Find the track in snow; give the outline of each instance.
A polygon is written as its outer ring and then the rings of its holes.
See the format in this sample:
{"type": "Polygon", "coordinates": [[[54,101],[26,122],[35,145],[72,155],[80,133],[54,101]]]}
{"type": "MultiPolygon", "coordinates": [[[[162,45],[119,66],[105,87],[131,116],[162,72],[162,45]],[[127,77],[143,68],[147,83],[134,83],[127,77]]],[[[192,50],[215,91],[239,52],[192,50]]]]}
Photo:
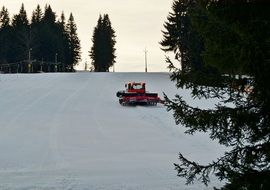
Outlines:
{"type": "MultiPolygon", "coordinates": [[[[0,75],[0,189],[16,190],[27,189],[44,189],[84,190],[82,189],[115,190],[128,189],[133,190],[164,190],[187,189],[192,190],[209,189],[197,183],[191,186],[184,186],[184,180],[177,177],[174,168],[173,163],[177,162],[178,152],[182,152],[190,157],[205,163],[211,161],[225,150],[216,143],[210,142],[207,135],[201,134],[194,136],[185,135],[183,127],[175,125],[172,113],[168,113],[163,105],[145,107],[141,106],[131,107],[124,107],[119,104],[115,93],[124,88],[124,84],[129,81],[146,81],[147,89],[152,92],[158,92],[161,97],[163,91],[171,97],[178,92],[187,97],[188,92],[184,90],[176,90],[167,73],[59,73],[57,74],[42,74],[0,75]]],[[[199,102],[193,104],[204,106],[206,104],[199,102]]],[[[214,180],[214,184],[219,184],[214,180]]]]}

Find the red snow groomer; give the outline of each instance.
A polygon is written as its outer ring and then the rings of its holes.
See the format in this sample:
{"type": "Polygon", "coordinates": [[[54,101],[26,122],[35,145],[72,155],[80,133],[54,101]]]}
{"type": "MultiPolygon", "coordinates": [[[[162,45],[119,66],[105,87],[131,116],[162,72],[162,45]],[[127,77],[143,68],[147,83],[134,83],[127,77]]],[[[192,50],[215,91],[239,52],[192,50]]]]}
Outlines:
{"type": "Polygon", "coordinates": [[[157,105],[157,103],[163,103],[163,101],[159,98],[157,93],[152,93],[146,92],[145,83],[143,82],[138,82],[140,83],[134,82],[130,82],[126,84],[125,83],[126,90],[117,92],[116,95],[119,99],[119,103],[122,105],[134,105],[138,104],[145,105],[157,105]]]}

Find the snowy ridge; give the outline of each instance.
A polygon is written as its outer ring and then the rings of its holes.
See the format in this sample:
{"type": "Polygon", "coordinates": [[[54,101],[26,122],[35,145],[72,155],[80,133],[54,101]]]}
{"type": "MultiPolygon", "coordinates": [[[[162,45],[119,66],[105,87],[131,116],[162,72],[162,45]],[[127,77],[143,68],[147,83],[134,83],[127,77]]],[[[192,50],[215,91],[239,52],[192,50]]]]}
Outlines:
{"type": "Polygon", "coordinates": [[[185,181],[177,177],[172,163],[177,163],[178,152],[181,152],[195,160],[205,163],[210,162],[224,152],[224,148],[209,140],[208,136],[204,134],[199,134],[192,136],[185,135],[182,126],[176,126],[172,114],[167,112],[163,104],[155,107],[124,107],[119,104],[115,92],[124,88],[124,84],[129,81],[146,82],[148,91],[157,92],[162,97],[162,91],[172,97],[175,93],[180,93],[185,96],[196,105],[206,106],[208,103],[194,101],[188,97],[188,90],[177,90],[169,78],[169,73],[80,73],[75,73],[0,75],[0,189],[9,190],[60,190],[144,190],[171,190],[182,189],[191,190],[212,189],[212,185],[219,185],[215,179],[209,187],[196,183],[190,186],[185,186],[185,181]]]}

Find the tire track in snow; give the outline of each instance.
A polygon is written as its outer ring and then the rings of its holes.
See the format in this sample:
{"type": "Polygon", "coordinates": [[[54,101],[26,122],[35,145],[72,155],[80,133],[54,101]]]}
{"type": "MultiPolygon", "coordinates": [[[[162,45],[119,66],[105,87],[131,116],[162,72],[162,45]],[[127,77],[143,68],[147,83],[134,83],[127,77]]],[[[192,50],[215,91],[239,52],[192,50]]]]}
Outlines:
{"type": "MultiPolygon", "coordinates": [[[[82,98],[78,96],[85,93],[82,92],[84,91],[88,92],[87,91],[90,87],[90,83],[94,82],[90,80],[88,76],[83,83],[84,84],[81,84],[75,83],[74,86],[80,86],[77,88],[75,88],[75,90],[63,99],[63,100],[56,111],[55,112],[53,117],[50,123],[50,148],[52,151],[53,158],[56,164],[56,170],[60,170],[67,169],[71,164],[61,155],[61,151],[59,147],[61,147],[59,140],[61,135],[61,131],[63,131],[63,123],[58,119],[61,119],[61,114],[67,110],[73,103],[75,99],[82,98]]],[[[70,174],[68,177],[64,175],[63,175],[61,180],[63,181],[68,190],[69,189],[73,189],[75,178],[75,174],[70,174]]],[[[106,136],[102,128],[102,125],[95,116],[93,116],[91,121],[91,125],[96,125],[100,134],[99,136],[106,136]]],[[[91,105],[91,109],[95,110],[95,106],[91,105]]],[[[102,89],[99,89],[99,92],[102,92],[102,89]]]]}
{"type": "MultiPolygon", "coordinates": [[[[61,128],[66,126],[63,126],[64,122],[61,121],[61,119],[64,119],[61,115],[66,109],[68,105],[72,104],[72,99],[76,98],[79,93],[84,89],[85,89],[88,83],[87,79],[84,83],[79,86],[79,88],[74,88],[74,91],[63,98],[61,102],[58,102],[58,107],[55,111],[51,120],[49,123],[49,148],[51,152],[50,153],[54,163],[52,170],[59,171],[63,170],[62,171],[64,172],[64,169],[69,169],[67,168],[71,165],[70,164],[61,154],[61,150],[59,145],[59,141],[61,138],[61,128]]],[[[58,181],[56,183],[60,185],[61,189],[66,190],[72,190],[74,186],[74,175],[69,173],[69,176],[64,173],[58,181]]],[[[62,89],[58,89],[56,91],[60,90],[62,89]]]]}
{"type": "MultiPolygon", "coordinates": [[[[29,117],[29,115],[27,115],[28,111],[31,111],[31,109],[35,108],[36,105],[44,101],[48,97],[53,93],[49,91],[48,91],[40,96],[39,96],[28,104],[18,111],[18,107],[21,107],[19,106],[15,107],[10,113],[10,114],[14,114],[14,110],[16,110],[16,114],[11,121],[10,119],[1,130],[1,134],[0,136],[1,138],[0,143],[4,142],[9,139],[9,137],[16,133],[17,130],[22,130],[18,128],[25,128],[24,132],[25,131],[28,130],[25,125],[21,124],[21,119],[29,117]]],[[[24,143],[14,142],[10,142],[8,143],[12,143],[11,146],[15,146],[16,144],[16,154],[19,155],[24,155],[24,150],[28,147],[25,147],[24,143]]],[[[17,170],[25,170],[23,171],[31,170],[32,166],[31,165],[33,164],[19,163],[21,164],[17,163],[19,164],[17,170]]],[[[42,167],[46,162],[46,157],[48,154],[48,152],[44,152],[44,156],[43,159],[39,160],[39,164],[38,168],[42,168],[42,167]]],[[[25,95],[30,94],[28,90],[25,94],[24,92],[25,95]]],[[[25,138],[25,137],[26,136],[22,137],[25,138]]],[[[31,119],[30,117],[29,120],[31,119]]]]}
{"type": "Polygon", "coordinates": [[[68,104],[69,106],[71,101],[77,94],[78,94],[87,86],[88,82],[88,81],[89,80],[85,81],[83,85],[82,84],[79,88],[75,88],[75,90],[63,99],[63,101],[59,105],[57,110],[55,110],[55,112],[49,126],[50,126],[49,136],[50,138],[49,143],[50,141],[50,148],[52,151],[53,156],[56,163],[60,163],[61,164],[56,167],[65,168],[67,165],[68,167],[68,164],[62,157],[60,152],[58,143],[60,134],[58,131],[62,131],[58,129],[63,126],[62,125],[61,120],[59,123],[60,114],[63,113],[68,104]]]}
{"type": "MultiPolygon", "coordinates": [[[[92,116],[92,120],[95,124],[96,127],[97,125],[98,130],[105,139],[106,139],[110,138],[110,134],[109,136],[104,129],[104,124],[102,124],[103,120],[100,118],[103,114],[98,111],[100,111],[103,109],[100,109],[100,102],[95,101],[95,102],[96,103],[91,105],[94,115],[92,116]]],[[[106,85],[102,85],[96,92],[98,92],[99,93],[95,95],[98,96],[103,96],[103,100],[106,100],[107,96],[107,93],[105,96],[106,89],[108,89],[109,85],[109,83],[105,82],[106,85]]]]}

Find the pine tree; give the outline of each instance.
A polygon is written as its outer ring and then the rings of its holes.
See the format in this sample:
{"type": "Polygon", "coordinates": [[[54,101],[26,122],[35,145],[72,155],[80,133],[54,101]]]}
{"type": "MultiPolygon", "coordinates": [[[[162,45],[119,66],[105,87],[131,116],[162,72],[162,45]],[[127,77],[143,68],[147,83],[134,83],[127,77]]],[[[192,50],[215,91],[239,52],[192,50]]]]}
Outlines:
{"type": "Polygon", "coordinates": [[[43,54],[41,47],[42,47],[42,23],[43,13],[40,7],[40,5],[38,5],[35,10],[34,10],[32,15],[30,28],[31,40],[31,55],[32,59],[41,60],[42,60],[43,54]]]}
{"type": "Polygon", "coordinates": [[[66,25],[66,21],[64,12],[62,12],[60,18],[60,20],[58,22],[59,28],[60,26],[61,36],[62,46],[60,55],[59,56],[59,60],[61,60],[62,64],[62,72],[68,71],[70,70],[69,67],[70,64],[67,64],[72,62],[68,60],[71,60],[71,53],[69,43],[69,38],[67,29],[66,25]]]}
{"type": "Polygon", "coordinates": [[[102,51],[101,43],[100,41],[102,33],[102,18],[100,14],[97,24],[97,25],[94,29],[93,35],[92,39],[93,45],[90,52],[90,57],[92,60],[92,64],[94,67],[96,72],[101,72],[102,70],[102,61],[101,63],[102,51]]]}
{"type": "Polygon", "coordinates": [[[28,20],[26,11],[24,7],[24,4],[22,4],[20,9],[19,14],[15,15],[13,19],[12,26],[15,27],[24,27],[29,25],[29,21],[28,20]]]}
{"type": "Polygon", "coordinates": [[[33,11],[31,22],[33,24],[40,23],[42,19],[43,15],[42,11],[40,7],[40,5],[38,5],[34,12],[33,11]]]}
{"type": "Polygon", "coordinates": [[[70,67],[71,71],[74,71],[74,67],[77,63],[78,65],[79,60],[81,60],[81,52],[80,41],[77,34],[77,29],[76,24],[73,17],[72,13],[71,13],[68,20],[67,27],[68,38],[69,42],[70,54],[70,59],[68,62],[68,63],[70,67]]]}
{"type": "Polygon", "coordinates": [[[177,81],[178,87],[189,86],[189,83],[200,85],[213,85],[214,82],[216,86],[220,84],[216,84],[221,80],[216,78],[218,71],[214,68],[209,65],[204,63],[201,55],[202,55],[205,48],[203,43],[201,34],[198,32],[192,24],[192,20],[196,17],[200,18],[205,19],[205,15],[200,9],[196,0],[174,0],[172,7],[172,11],[167,18],[167,20],[164,25],[165,30],[162,31],[163,35],[163,39],[160,43],[164,52],[173,52],[175,55],[175,59],[177,63],[180,63],[180,68],[178,69],[174,62],[167,56],[166,61],[169,65],[168,67],[173,70],[177,70],[182,72],[173,72],[171,77],[173,81],[180,77],[182,79],[177,81]]]}
{"type": "MultiPolygon", "coordinates": [[[[203,51],[196,53],[192,48],[188,49],[190,60],[199,56],[203,66],[208,65],[219,72],[200,72],[199,76],[192,62],[187,70],[182,70],[174,68],[173,79],[179,87],[191,88],[193,98],[219,98],[221,102],[212,109],[204,109],[190,106],[179,94],[172,100],[165,96],[168,110],[173,110],[176,123],[181,124],[187,128],[186,133],[191,134],[198,132],[208,132],[211,139],[216,140],[221,144],[230,147],[224,155],[215,161],[206,165],[187,159],[183,154],[179,154],[180,163],[175,165],[178,176],[186,178],[188,184],[192,183],[196,178],[205,184],[209,184],[209,176],[212,172],[221,180],[227,180],[226,184],[220,189],[227,190],[265,190],[270,188],[270,115],[270,85],[264,82],[269,78],[270,68],[270,38],[269,34],[270,22],[269,4],[259,0],[248,1],[244,0],[236,1],[223,0],[215,1],[196,0],[198,1],[174,0],[174,6],[183,6],[187,2],[192,3],[173,16],[176,19],[186,14],[189,18],[192,30],[198,34],[198,44],[202,44],[203,51]],[[203,85],[198,85],[197,80],[200,76],[203,85]],[[205,79],[212,79],[206,83],[205,79]]],[[[165,26],[170,26],[170,31],[163,34],[168,43],[165,44],[165,51],[175,51],[181,63],[181,58],[185,56],[180,49],[184,47],[166,48],[178,44],[182,44],[182,36],[185,32],[185,28],[173,31],[178,27],[169,20],[165,26]]]]}
{"type": "Polygon", "coordinates": [[[92,60],[92,63],[94,67],[96,72],[105,72],[109,71],[109,69],[115,62],[116,55],[115,54],[115,46],[116,42],[115,37],[115,32],[111,25],[111,23],[108,14],[106,14],[102,16],[100,15],[98,20],[97,25],[94,29],[93,35],[92,39],[93,45],[90,52],[90,56],[92,60]]]}
{"type": "Polygon", "coordinates": [[[44,17],[43,15],[42,21],[48,24],[52,24],[52,25],[54,24],[56,20],[56,16],[55,11],[54,13],[50,5],[46,5],[45,8],[44,17]]]}
{"type": "Polygon", "coordinates": [[[20,9],[19,14],[15,15],[12,21],[13,33],[13,39],[11,43],[12,43],[13,54],[15,55],[13,59],[10,61],[15,62],[16,62],[28,59],[29,52],[31,48],[30,46],[31,36],[30,37],[29,22],[27,16],[26,10],[24,9],[24,5],[23,3],[20,9]]]}
{"type": "MultiPolygon", "coordinates": [[[[41,24],[42,24],[41,27],[42,32],[41,35],[41,44],[42,60],[48,62],[55,62],[56,57],[59,52],[58,51],[59,35],[60,37],[59,31],[60,33],[58,25],[56,23],[56,15],[53,11],[50,5],[46,5],[44,13],[44,16],[42,17],[41,24]]],[[[52,69],[51,66],[48,66],[48,71],[53,71],[53,67],[52,69]]]]}
{"type": "Polygon", "coordinates": [[[191,60],[189,44],[189,39],[192,32],[191,23],[190,17],[188,15],[188,11],[192,8],[192,4],[193,2],[189,0],[177,0],[179,1],[174,1],[172,7],[173,12],[170,13],[168,17],[168,21],[166,21],[164,25],[165,29],[166,30],[161,32],[163,32],[164,39],[159,43],[163,46],[162,50],[166,52],[171,51],[175,52],[175,59],[179,61],[181,64],[181,69],[184,70],[190,68],[191,60]]]}
{"type": "Polygon", "coordinates": [[[106,38],[105,38],[107,42],[106,47],[106,53],[108,57],[103,61],[106,62],[107,62],[107,67],[106,71],[110,70],[109,69],[109,67],[112,67],[115,62],[116,55],[115,54],[115,43],[116,45],[115,36],[115,32],[111,25],[111,20],[110,22],[109,15],[107,14],[105,14],[103,20],[104,30],[106,38]]]}
{"type": "Polygon", "coordinates": [[[8,10],[3,6],[0,12],[0,48],[0,64],[5,63],[7,63],[9,58],[10,46],[10,32],[11,34],[10,20],[8,10]]]}
{"type": "Polygon", "coordinates": [[[7,8],[6,8],[3,6],[0,12],[0,29],[4,28],[10,25],[10,19],[9,14],[7,8]]]}

